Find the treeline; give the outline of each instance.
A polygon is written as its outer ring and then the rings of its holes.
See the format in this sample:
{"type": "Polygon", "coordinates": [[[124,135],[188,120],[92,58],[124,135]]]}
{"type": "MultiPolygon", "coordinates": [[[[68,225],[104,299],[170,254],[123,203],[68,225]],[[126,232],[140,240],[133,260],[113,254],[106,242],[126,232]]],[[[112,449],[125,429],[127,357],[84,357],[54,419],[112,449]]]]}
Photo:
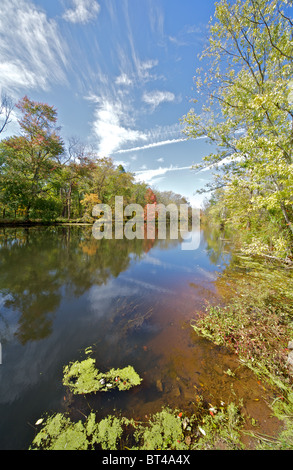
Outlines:
{"type": "MultiPolygon", "coordinates": [[[[53,106],[33,101],[25,97],[16,105],[21,115],[19,122],[20,135],[6,138],[0,142],[0,213],[3,219],[46,220],[69,220],[74,219],[86,221],[90,221],[93,208],[95,204],[104,203],[114,207],[115,196],[123,196],[124,204],[136,203],[144,206],[155,202],[166,204],[172,203],[183,204],[188,203],[182,196],[169,191],[165,192],[153,191],[146,183],[136,182],[133,173],[125,171],[122,165],[117,165],[109,158],[101,158],[76,139],[72,138],[66,146],[62,139],[57,123],[57,111],[53,106]]],[[[2,106],[6,109],[4,127],[8,124],[9,112],[12,104],[6,100],[2,106]]]]}
{"type": "Polygon", "coordinates": [[[202,55],[203,69],[197,71],[197,84],[200,100],[205,96],[206,100],[197,102],[199,113],[193,108],[184,118],[186,134],[190,137],[206,136],[217,150],[205,157],[197,169],[209,169],[214,171],[214,181],[203,191],[212,191],[212,196],[207,205],[205,212],[209,220],[231,230],[242,249],[248,252],[274,257],[292,258],[293,248],[293,63],[293,37],[292,0],[251,0],[230,2],[222,0],[216,4],[215,16],[210,26],[210,37],[208,46],[202,55]]]}

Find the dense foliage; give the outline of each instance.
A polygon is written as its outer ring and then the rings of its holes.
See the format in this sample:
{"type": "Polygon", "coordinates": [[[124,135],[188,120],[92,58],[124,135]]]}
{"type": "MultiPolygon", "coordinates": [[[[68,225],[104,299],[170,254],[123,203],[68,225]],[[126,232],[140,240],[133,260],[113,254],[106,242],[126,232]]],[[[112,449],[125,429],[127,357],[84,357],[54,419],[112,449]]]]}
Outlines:
{"type": "Polygon", "coordinates": [[[251,0],[230,2],[222,0],[216,4],[215,18],[210,28],[209,45],[202,56],[206,68],[199,70],[196,78],[199,96],[207,96],[207,103],[198,103],[200,109],[198,113],[193,109],[184,117],[185,133],[190,137],[206,136],[216,148],[215,152],[205,157],[197,169],[215,170],[214,182],[204,190],[213,190],[213,196],[208,209],[209,216],[232,227],[249,251],[286,258],[292,254],[293,224],[292,198],[293,192],[293,127],[293,63],[292,20],[290,16],[293,1],[281,0],[251,0]]]}
{"type": "Polygon", "coordinates": [[[104,203],[114,207],[115,196],[122,196],[125,206],[132,203],[136,203],[144,206],[155,201],[160,202],[186,203],[185,199],[171,191],[162,193],[153,191],[147,184],[136,182],[133,173],[125,171],[122,165],[115,165],[111,158],[101,157],[75,139],[71,139],[66,147],[60,134],[60,130],[57,126],[57,112],[53,106],[33,101],[25,97],[17,104],[21,117],[19,121],[20,135],[9,137],[0,142],[0,208],[3,219],[19,218],[30,219],[55,220],[59,218],[64,220],[79,219],[90,221],[93,207],[99,203],[104,203]]]}

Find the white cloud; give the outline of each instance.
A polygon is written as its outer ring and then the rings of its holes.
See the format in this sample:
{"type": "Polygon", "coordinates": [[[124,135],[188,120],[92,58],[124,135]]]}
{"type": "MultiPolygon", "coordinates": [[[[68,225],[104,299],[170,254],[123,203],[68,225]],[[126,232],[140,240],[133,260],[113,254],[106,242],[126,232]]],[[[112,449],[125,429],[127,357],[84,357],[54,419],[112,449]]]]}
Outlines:
{"type": "Polygon", "coordinates": [[[206,167],[201,169],[198,171],[199,173],[212,170],[214,168],[218,169],[216,168],[223,166],[231,164],[229,163],[239,162],[243,161],[244,158],[245,157],[235,153],[230,156],[226,157],[222,160],[216,163],[210,165],[206,167]]]}
{"type": "Polygon", "coordinates": [[[115,83],[118,85],[130,86],[133,82],[132,80],[127,74],[123,73],[121,75],[116,78],[115,83]]]}
{"type": "Polygon", "coordinates": [[[188,44],[187,42],[181,39],[177,38],[173,36],[169,36],[168,38],[170,42],[176,45],[177,46],[187,46],[188,44]]]}
{"type": "MultiPolygon", "coordinates": [[[[156,142],[148,144],[142,146],[125,149],[118,150],[114,153],[126,153],[126,152],[142,150],[170,144],[186,141],[188,139],[181,138],[179,139],[174,139],[156,142]]],[[[145,138],[147,137],[145,133],[145,138]]]]}
{"type": "Polygon", "coordinates": [[[148,72],[149,70],[158,65],[158,60],[155,60],[152,59],[144,61],[139,61],[137,65],[138,65],[139,72],[143,74],[148,72]]]}
{"type": "Polygon", "coordinates": [[[142,97],[142,100],[147,104],[151,106],[152,110],[155,110],[161,103],[168,102],[172,102],[175,100],[175,96],[172,92],[155,90],[156,91],[148,92],[150,93],[145,92],[142,97]]]}
{"type": "Polygon", "coordinates": [[[143,182],[150,184],[158,177],[166,174],[167,172],[174,171],[190,170],[192,166],[179,167],[175,167],[172,165],[168,167],[161,167],[157,169],[150,169],[142,170],[135,172],[135,177],[136,181],[143,182]]]}
{"type": "Polygon", "coordinates": [[[156,79],[161,78],[163,77],[159,77],[151,72],[153,68],[157,66],[159,62],[158,63],[158,60],[149,59],[151,60],[142,61],[137,57],[134,55],[133,59],[136,70],[137,79],[141,82],[142,81],[146,82],[152,80],[158,80],[156,79]]]}
{"type": "Polygon", "coordinates": [[[95,0],[72,0],[73,8],[66,10],[62,17],[67,21],[73,23],[78,23],[85,24],[94,19],[95,19],[100,11],[100,7],[99,3],[95,0]]]}
{"type": "Polygon", "coordinates": [[[93,125],[94,134],[99,138],[99,154],[102,156],[109,156],[114,153],[119,153],[117,150],[124,144],[142,139],[146,139],[146,135],[141,132],[125,126],[123,121],[127,121],[127,116],[121,103],[117,102],[115,104],[107,100],[100,100],[101,102],[95,112],[95,119],[93,125]]]}
{"type": "Polygon", "coordinates": [[[57,23],[53,20],[47,18],[46,14],[29,1],[19,0],[1,0],[0,33],[0,67],[1,87],[6,88],[10,94],[21,88],[25,88],[29,89],[33,88],[45,90],[53,83],[66,82],[66,78],[65,69],[67,65],[67,55],[66,44],[59,32],[57,23]]]}

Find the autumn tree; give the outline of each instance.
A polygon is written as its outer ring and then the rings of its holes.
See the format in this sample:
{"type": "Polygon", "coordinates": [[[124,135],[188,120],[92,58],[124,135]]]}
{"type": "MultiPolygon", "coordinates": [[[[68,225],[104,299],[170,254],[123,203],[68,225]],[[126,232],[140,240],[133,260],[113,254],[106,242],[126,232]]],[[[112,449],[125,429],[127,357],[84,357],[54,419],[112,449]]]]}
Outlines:
{"type": "Polygon", "coordinates": [[[261,240],[259,222],[261,218],[264,227],[269,221],[275,236],[274,244],[282,243],[288,247],[292,246],[293,232],[293,153],[293,31],[290,13],[293,1],[281,0],[258,0],[234,1],[222,0],[216,4],[214,19],[210,27],[209,44],[201,56],[207,70],[197,70],[196,82],[199,100],[206,96],[206,102],[195,101],[200,108],[199,113],[192,109],[184,118],[186,136],[193,138],[204,136],[213,144],[216,150],[206,156],[196,169],[211,169],[214,173],[214,181],[205,190],[226,189],[221,193],[226,202],[231,221],[237,229],[251,229],[252,223],[257,221],[255,233],[256,246],[268,240],[261,240]]]}
{"type": "Polygon", "coordinates": [[[133,197],[137,187],[135,184],[134,177],[132,173],[125,171],[124,167],[120,164],[117,167],[111,158],[101,158],[94,161],[96,166],[92,174],[92,184],[91,193],[96,194],[103,203],[110,205],[110,207],[114,208],[115,202],[115,196],[123,196],[124,206],[131,202],[135,202],[133,197]]]}
{"type": "Polygon", "coordinates": [[[53,107],[46,104],[36,102],[25,97],[16,105],[22,115],[19,124],[22,135],[10,137],[4,140],[1,146],[1,156],[2,162],[1,169],[3,178],[5,181],[5,188],[10,188],[10,192],[25,209],[25,217],[28,218],[32,208],[39,208],[41,211],[47,209],[51,210],[54,205],[54,197],[52,193],[52,181],[56,170],[60,165],[59,157],[64,152],[63,143],[59,134],[59,130],[56,125],[57,121],[57,112],[53,107]]]}

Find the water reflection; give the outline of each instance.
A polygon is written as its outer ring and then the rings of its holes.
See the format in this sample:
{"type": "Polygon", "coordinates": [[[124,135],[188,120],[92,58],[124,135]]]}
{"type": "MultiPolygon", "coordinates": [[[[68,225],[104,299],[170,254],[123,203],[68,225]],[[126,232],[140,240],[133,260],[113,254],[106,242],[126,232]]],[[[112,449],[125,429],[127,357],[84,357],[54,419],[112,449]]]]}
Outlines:
{"type": "MultiPolygon", "coordinates": [[[[0,232],[0,335],[3,362],[0,368],[0,448],[17,448],[28,445],[33,429],[26,424],[32,423],[47,410],[62,410],[64,393],[62,385],[62,371],[65,364],[77,358],[86,347],[94,344],[97,363],[103,369],[131,364],[142,374],[149,374],[158,353],[147,346],[150,339],[159,334],[165,328],[164,317],[170,314],[169,305],[173,303],[181,289],[189,285],[185,280],[193,279],[198,265],[205,266],[209,264],[203,249],[184,253],[181,249],[181,240],[116,240],[94,240],[90,228],[82,227],[9,228],[0,232]],[[17,427],[19,434],[14,433],[17,427]],[[167,305],[163,305],[166,298],[167,305]]],[[[144,396],[140,399],[145,401],[150,389],[146,384],[144,396]]]]}
{"type": "Polygon", "coordinates": [[[95,240],[89,227],[57,227],[1,230],[0,235],[0,340],[2,344],[2,364],[0,368],[0,449],[28,448],[35,430],[30,426],[46,412],[67,411],[69,402],[62,384],[63,365],[83,357],[84,348],[93,346],[97,366],[102,370],[132,365],[143,378],[143,385],[125,394],[114,394],[92,397],[85,401],[84,396],[74,402],[70,411],[78,410],[86,414],[90,407],[102,414],[112,413],[114,408],[132,416],[157,411],[161,405],[182,406],[193,403],[199,388],[221,393],[225,387],[230,387],[230,379],[222,371],[232,365],[230,356],[197,337],[189,326],[197,311],[204,308],[206,300],[218,300],[217,276],[229,263],[230,255],[223,246],[217,248],[216,241],[223,242],[207,231],[202,233],[200,247],[193,251],[181,250],[182,240],[135,239],[131,240],[95,240]]]}
{"type": "Polygon", "coordinates": [[[210,224],[206,221],[202,225],[202,229],[206,242],[206,250],[208,255],[211,262],[216,265],[222,262],[227,262],[227,260],[230,260],[230,256],[226,256],[231,254],[232,242],[231,235],[226,229],[222,229],[217,226],[210,224]]]}
{"type": "MultiPolygon", "coordinates": [[[[109,279],[118,277],[121,272],[126,271],[133,260],[138,260],[153,247],[158,244],[163,249],[169,245],[169,241],[143,240],[97,240],[93,238],[90,228],[60,228],[4,230],[1,234],[0,245],[1,270],[0,277],[0,293],[2,300],[2,308],[19,313],[18,327],[15,333],[21,344],[43,339],[51,334],[55,313],[61,302],[62,296],[61,288],[65,289],[66,293],[69,297],[80,297],[93,286],[106,285],[109,279]]],[[[172,246],[181,242],[172,241],[172,246]]]]}

